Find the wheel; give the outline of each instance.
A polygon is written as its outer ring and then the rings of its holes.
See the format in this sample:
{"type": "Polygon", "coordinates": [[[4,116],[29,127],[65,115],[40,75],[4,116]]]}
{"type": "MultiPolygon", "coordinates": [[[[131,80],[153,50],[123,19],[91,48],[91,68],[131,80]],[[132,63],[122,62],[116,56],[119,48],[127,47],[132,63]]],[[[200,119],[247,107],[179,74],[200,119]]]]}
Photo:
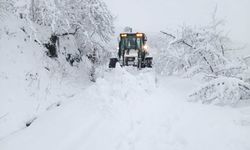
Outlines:
{"type": "Polygon", "coordinates": [[[110,58],[109,67],[110,68],[115,68],[116,66],[116,62],[117,64],[118,60],[117,58],[110,58]]]}
{"type": "Polygon", "coordinates": [[[152,68],[152,64],[153,58],[151,57],[146,57],[145,60],[145,67],[152,68]]]}

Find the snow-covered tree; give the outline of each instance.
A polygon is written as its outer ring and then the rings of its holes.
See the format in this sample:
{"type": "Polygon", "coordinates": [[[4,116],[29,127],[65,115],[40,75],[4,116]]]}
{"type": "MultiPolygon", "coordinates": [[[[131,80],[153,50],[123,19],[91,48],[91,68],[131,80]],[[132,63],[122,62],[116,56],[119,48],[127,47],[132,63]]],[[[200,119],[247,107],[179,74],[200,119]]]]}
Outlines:
{"type": "Polygon", "coordinates": [[[62,12],[66,16],[68,16],[67,22],[69,23],[70,28],[74,35],[79,52],[78,56],[87,56],[92,63],[91,72],[90,71],[91,80],[94,81],[95,75],[95,69],[98,63],[103,61],[107,53],[105,46],[107,41],[109,41],[110,37],[113,33],[113,18],[107,7],[103,1],[97,0],[69,0],[65,2],[64,6],[66,6],[62,12]]]}
{"type": "Polygon", "coordinates": [[[17,14],[22,14],[21,16],[34,22],[40,25],[47,26],[51,27],[53,34],[60,36],[65,36],[70,34],[75,36],[79,41],[79,48],[83,48],[87,45],[86,43],[94,41],[102,41],[107,42],[111,34],[113,34],[113,18],[106,5],[102,0],[66,0],[62,1],[54,0],[18,0],[16,3],[17,14]]]}
{"type": "MultiPolygon", "coordinates": [[[[198,28],[200,29],[184,26],[181,30],[174,35],[166,32],[161,32],[168,37],[169,41],[168,40],[169,45],[167,49],[166,54],[161,56],[161,59],[166,59],[163,57],[167,56],[169,64],[171,65],[171,70],[169,74],[176,72],[187,72],[192,71],[193,74],[203,72],[207,74],[216,74],[217,71],[221,69],[219,68],[229,62],[222,51],[222,46],[224,51],[225,47],[221,42],[222,36],[216,33],[212,28],[206,27],[198,28]],[[175,67],[176,68],[172,68],[173,62],[175,67]]],[[[167,65],[166,68],[170,68],[167,65]]]]}
{"type": "Polygon", "coordinates": [[[54,58],[62,64],[66,61],[72,66],[78,66],[81,61],[90,68],[90,77],[93,82],[95,79],[95,68],[104,61],[108,54],[108,48],[106,48],[107,43],[110,39],[110,37],[113,33],[113,18],[105,3],[101,0],[25,0],[0,0],[0,17],[3,13],[8,11],[17,15],[22,20],[27,23],[26,27],[21,29],[30,35],[28,37],[33,41],[34,41],[48,49],[46,52],[49,57],[54,58]],[[46,33],[40,33],[37,29],[41,28],[44,29],[40,31],[46,31],[46,33]]]}
{"type": "Polygon", "coordinates": [[[94,48],[99,48],[103,46],[103,42],[107,42],[112,34],[113,34],[113,18],[107,7],[104,2],[97,0],[67,0],[69,1],[65,1],[65,9],[63,10],[63,14],[68,17],[67,21],[69,25],[71,30],[74,30],[70,32],[72,32],[76,31],[75,33],[76,41],[80,50],[84,53],[86,53],[86,49],[91,49],[90,52],[92,52],[94,48]]]}
{"type": "Polygon", "coordinates": [[[226,56],[226,52],[230,47],[231,40],[227,36],[223,30],[220,30],[224,22],[223,20],[217,20],[214,15],[212,21],[208,26],[198,28],[194,27],[184,26],[176,32],[172,33],[168,31],[161,31],[165,37],[165,40],[168,45],[165,50],[160,52],[160,55],[157,61],[157,70],[161,73],[170,75],[175,74],[181,75],[187,77],[193,77],[197,75],[203,79],[203,81],[209,81],[206,85],[192,94],[191,95],[192,100],[200,100],[205,103],[206,102],[218,101],[218,103],[229,104],[235,103],[243,99],[250,99],[249,83],[244,79],[248,68],[242,60],[238,59],[231,59],[226,56]]]}

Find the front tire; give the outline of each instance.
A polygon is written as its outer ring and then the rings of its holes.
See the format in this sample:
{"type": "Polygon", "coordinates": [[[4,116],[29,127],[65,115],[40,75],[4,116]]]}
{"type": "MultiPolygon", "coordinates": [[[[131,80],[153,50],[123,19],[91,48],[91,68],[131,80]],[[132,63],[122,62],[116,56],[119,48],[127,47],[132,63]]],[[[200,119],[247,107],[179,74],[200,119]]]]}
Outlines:
{"type": "Polygon", "coordinates": [[[110,58],[109,67],[110,68],[115,68],[116,66],[116,62],[117,64],[118,60],[117,58],[110,58]]]}

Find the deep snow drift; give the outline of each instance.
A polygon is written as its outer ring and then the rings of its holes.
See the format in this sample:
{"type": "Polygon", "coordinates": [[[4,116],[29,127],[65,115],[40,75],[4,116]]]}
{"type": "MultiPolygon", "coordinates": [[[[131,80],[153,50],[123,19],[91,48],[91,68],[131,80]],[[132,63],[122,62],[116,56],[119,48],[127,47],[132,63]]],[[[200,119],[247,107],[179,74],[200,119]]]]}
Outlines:
{"type": "Polygon", "coordinates": [[[31,126],[16,133],[0,141],[0,149],[8,150],[21,149],[34,150],[52,149],[97,150],[103,149],[108,150],[126,150],[130,149],[141,150],[162,150],[170,149],[181,150],[212,150],[248,150],[250,147],[250,108],[237,108],[213,106],[187,102],[186,95],[198,84],[190,80],[171,77],[168,78],[156,76],[153,70],[138,71],[132,68],[118,68],[114,70],[108,71],[92,85],[86,89],[81,91],[71,98],[72,101],[65,103],[60,107],[47,111],[37,118],[31,126]]]}
{"type": "MultiPolygon", "coordinates": [[[[57,60],[50,59],[45,53],[46,49],[40,44],[34,41],[32,27],[23,20],[19,19],[13,15],[9,14],[3,15],[1,13],[0,20],[1,20],[0,27],[0,90],[0,140],[26,127],[26,124],[35,119],[41,114],[47,110],[51,109],[64,102],[70,100],[71,97],[80,90],[89,84],[88,77],[85,71],[85,67],[80,65],[81,69],[79,72],[76,68],[71,67],[68,63],[63,64],[57,60]],[[73,81],[77,80],[77,82],[73,81]]],[[[46,37],[47,32],[39,26],[37,32],[42,32],[39,35],[41,39],[46,37]]]]}

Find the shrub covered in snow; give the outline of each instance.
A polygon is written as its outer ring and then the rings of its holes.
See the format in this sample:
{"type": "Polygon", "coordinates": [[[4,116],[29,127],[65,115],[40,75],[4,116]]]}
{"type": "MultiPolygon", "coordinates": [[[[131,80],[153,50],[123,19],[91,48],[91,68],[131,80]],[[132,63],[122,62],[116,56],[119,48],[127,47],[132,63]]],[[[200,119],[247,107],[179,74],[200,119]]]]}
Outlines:
{"type": "Polygon", "coordinates": [[[220,30],[220,26],[223,25],[223,21],[216,19],[214,15],[212,23],[207,26],[198,28],[194,27],[184,26],[174,34],[168,31],[161,31],[165,37],[165,43],[167,43],[164,51],[161,51],[156,63],[156,70],[160,73],[168,75],[179,75],[190,78],[197,77],[203,82],[208,82],[206,85],[199,89],[190,96],[193,101],[201,101],[205,103],[234,104],[243,99],[249,99],[250,92],[249,87],[249,69],[243,59],[234,59],[227,57],[227,50],[231,49],[231,41],[224,32],[220,30]]]}
{"type": "Polygon", "coordinates": [[[200,101],[203,103],[208,104],[212,103],[214,104],[225,105],[229,104],[230,105],[234,105],[243,100],[250,100],[250,84],[243,81],[235,78],[224,77],[220,77],[216,79],[209,82],[198,90],[192,94],[191,93],[189,101],[200,101]]]}
{"type": "Polygon", "coordinates": [[[167,36],[166,41],[169,44],[164,53],[161,54],[158,62],[162,67],[163,63],[166,69],[169,69],[168,74],[178,74],[185,72],[189,72],[189,74],[193,75],[198,73],[215,74],[223,68],[223,66],[230,64],[230,60],[225,57],[224,55],[228,40],[223,34],[219,33],[211,27],[206,27],[196,28],[188,27],[184,26],[181,30],[174,35],[166,32],[161,32],[167,36]]]}

